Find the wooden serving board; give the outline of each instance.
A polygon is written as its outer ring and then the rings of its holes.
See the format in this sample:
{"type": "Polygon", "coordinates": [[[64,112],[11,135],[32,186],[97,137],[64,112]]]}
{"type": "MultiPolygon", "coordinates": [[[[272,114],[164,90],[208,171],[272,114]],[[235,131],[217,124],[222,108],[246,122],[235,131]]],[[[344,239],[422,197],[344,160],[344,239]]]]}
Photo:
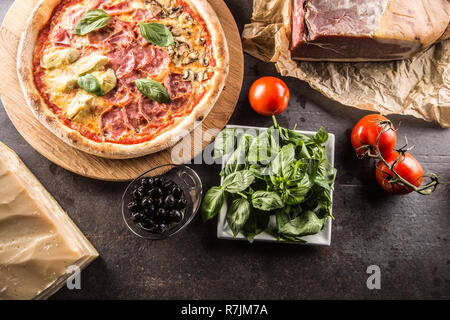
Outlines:
{"type": "Polygon", "coordinates": [[[9,117],[18,131],[32,147],[49,160],[62,167],[77,174],[96,179],[112,181],[125,181],[133,179],[143,172],[154,167],[162,164],[188,161],[201,152],[213,139],[212,135],[205,136],[207,130],[212,129],[220,130],[225,126],[234,110],[241,90],[243,77],[243,55],[239,31],[232,15],[223,0],[208,0],[219,17],[228,42],[230,58],[230,71],[224,90],[216,104],[208,116],[198,128],[189,137],[184,139],[177,145],[164,151],[140,158],[124,160],[111,160],[90,155],[67,145],[45,128],[33,115],[27,106],[19,84],[16,67],[17,49],[21,33],[32,10],[39,0],[16,0],[6,15],[0,30],[0,72],[2,79],[0,86],[0,93],[3,104],[9,117]],[[191,150],[191,152],[177,152],[177,161],[172,160],[171,153],[174,148],[178,150],[191,150]]]}

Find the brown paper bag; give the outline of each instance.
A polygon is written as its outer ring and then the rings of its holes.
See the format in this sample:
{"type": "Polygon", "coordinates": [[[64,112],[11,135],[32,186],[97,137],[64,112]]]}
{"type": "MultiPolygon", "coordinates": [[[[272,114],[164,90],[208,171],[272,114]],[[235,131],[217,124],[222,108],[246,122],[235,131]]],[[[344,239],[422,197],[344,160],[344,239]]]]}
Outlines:
{"type": "Polygon", "coordinates": [[[243,39],[244,51],[261,60],[268,62],[274,62],[281,75],[295,77],[305,81],[312,87],[331,99],[346,105],[366,110],[377,111],[385,115],[392,114],[398,114],[411,115],[429,121],[435,120],[443,127],[450,127],[450,40],[441,41],[430,48],[411,59],[391,62],[361,62],[355,63],[333,62],[301,62],[292,60],[289,52],[290,36],[290,0],[254,0],[252,23],[245,26],[243,33],[243,39]]]}

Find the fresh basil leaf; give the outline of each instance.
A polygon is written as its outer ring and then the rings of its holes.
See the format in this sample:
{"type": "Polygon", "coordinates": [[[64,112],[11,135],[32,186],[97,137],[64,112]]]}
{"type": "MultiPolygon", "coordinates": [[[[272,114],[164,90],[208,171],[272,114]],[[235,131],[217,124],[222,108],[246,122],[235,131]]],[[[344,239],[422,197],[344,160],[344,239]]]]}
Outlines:
{"type": "Polygon", "coordinates": [[[214,143],[213,157],[215,158],[219,158],[232,152],[236,146],[236,129],[234,128],[226,128],[221,131],[216,137],[214,143]]]}
{"type": "Polygon", "coordinates": [[[306,174],[301,181],[294,186],[291,187],[284,190],[284,192],[282,196],[283,201],[288,205],[297,205],[303,202],[306,196],[310,190],[311,188],[311,184],[308,176],[306,174]]]}
{"type": "Polygon", "coordinates": [[[228,159],[223,170],[222,175],[227,176],[238,170],[242,169],[244,166],[246,162],[245,152],[244,148],[243,148],[239,146],[231,155],[228,159]]]}
{"type": "Polygon", "coordinates": [[[328,189],[323,188],[315,186],[314,189],[314,195],[316,202],[319,206],[315,208],[316,213],[321,208],[326,212],[321,217],[325,217],[329,216],[333,217],[331,213],[332,209],[331,191],[328,189]]]}
{"type": "Polygon", "coordinates": [[[227,216],[226,215],[227,222],[235,237],[239,234],[240,231],[247,221],[250,215],[251,211],[251,207],[249,202],[244,198],[237,198],[232,201],[231,206],[228,207],[227,216]]]}
{"type": "Polygon", "coordinates": [[[295,150],[292,144],[287,145],[283,146],[278,154],[271,163],[272,166],[272,170],[275,175],[281,175],[285,178],[290,178],[293,172],[294,166],[296,162],[295,157],[295,150]]]}
{"type": "Polygon", "coordinates": [[[302,159],[301,169],[302,171],[303,172],[309,176],[309,179],[312,183],[316,179],[321,162],[320,160],[313,159],[309,158],[311,159],[302,159]]]}
{"type": "Polygon", "coordinates": [[[271,169],[269,167],[256,164],[251,164],[248,170],[252,172],[256,179],[259,179],[265,181],[269,177],[271,173],[271,169]]]}
{"type": "Polygon", "coordinates": [[[236,149],[227,160],[223,173],[226,176],[234,172],[242,169],[246,165],[247,161],[247,154],[249,147],[252,142],[254,138],[253,136],[248,134],[243,134],[239,139],[238,145],[236,149]]]}
{"type": "Polygon", "coordinates": [[[92,31],[97,30],[104,27],[110,22],[111,16],[103,10],[99,9],[95,9],[89,11],[81,17],[81,18],[74,30],[73,33],[78,35],[83,36],[92,31]]]}
{"type": "Polygon", "coordinates": [[[102,96],[103,94],[100,83],[97,79],[96,77],[91,74],[88,73],[78,78],[78,84],[81,88],[87,92],[98,96],[102,96]]]}
{"type": "Polygon", "coordinates": [[[292,236],[296,237],[309,235],[319,233],[322,229],[324,224],[324,220],[317,217],[313,211],[308,211],[291,220],[283,225],[278,231],[281,235],[286,236],[292,236]]]}
{"type": "Polygon", "coordinates": [[[308,136],[305,135],[300,133],[293,130],[290,130],[289,133],[289,142],[292,143],[297,146],[298,145],[305,143],[309,139],[308,136]]]}
{"type": "Polygon", "coordinates": [[[256,208],[265,211],[269,211],[277,209],[284,207],[284,204],[280,196],[275,192],[259,191],[257,191],[253,193],[252,198],[252,205],[256,208]]]}
{"type": "Polygon", "coordinates": [[[249,187],[253,182],[255,178],[254,173],[248,170],[244,170],[242,171],[238,171],[231,174],[227,176],[224,180],[222,184],[222,188],[224,188],[227,192],[232,193],[242,192],[243,191],[249,187]]]}
{"type": "Polygon", "coordinates": [[[278,235],[278,241],[292,241],[306,244],[307,242],[300,237],[284,235],[278,235]]]}
{"type": "Polygon", "coordinates": [[[166,47],[174,44],[174,39],[172,34],[170,30],[163,24],[157,23],[151,22],[153,23],[139,23],[140,28],[140,32],[143,38],[147,40],[148,42],[161,47],[166,47]]]}
{"type": "Polygon", "coordinates": [[[265,130],[255,138],[250,146],[248,153],[248,161],[251,163],[260,163],[264,164],[268,163],[271,159],[270,149],[269,133],[265,130]]]}
{"type": "Polygon", "coordinates": [[[138,79],[134,81],[137,88],[143,95],[150,99],[159,103],[166,103],[170,102],[170,98],[168,93],[164,86],[160,83],[154,80],[150,79],[138,79]]]}
{"type": "Polygon", "coordinates": [[[225,194],[223,189],[215,186],[208,190],[203,200],[202,207],[202,217],[204,221],[206,221],[216,216],[220,211],[224,201],[225,194]]]}
{"type": "Polygon", "coordinates": [[[315,182],[317,184],[323,188],[330,190],[334,189],[333,188],[334,182],[336,177],[337,171],[329,162],[325,161],[323,161],[320,165],[318,169],[318,173],[315,182]]]}
{"type": "Polygon", "coordinates": [[[266,230],[269,224],[270,216],[271,214],[254,209],[252,209],[250,215],[242,229],[243,232],[249,242],[252,243],[256,235],[257,235],[266,230]]]}
{"type": "Polygon", "coordinates": [[[298,159],[307,159],[311,158],[311,156],[305,143],[303,142],[301,143],[300,143],[298,147],[300,151],[299,151],[297,155],[298,159]]]}
{"type": "Polygon", "coordinates": [[[313,136],[312,135],[311,140],[315,142],[317,145],[321,145],[325,143],[328,139],[328,133],[322,126],[317,133],[313,136]]]}
{"type": "Polygon", "coordinates": [[[271,127],[267,129],[269,139],[270,147],[270,154],[272,155],[276,154],[280,151],[281,147],[280,140],[279,131],[273,127],[271,127]]]}
{"type": "Polygon", "coordinates": [[[290,206],[286,206],[286,207],[280,209],[276,211],[276,220],[277,230],[278,230],[287,223],[291,220],[290,212],[291,208],[290,206]]]}

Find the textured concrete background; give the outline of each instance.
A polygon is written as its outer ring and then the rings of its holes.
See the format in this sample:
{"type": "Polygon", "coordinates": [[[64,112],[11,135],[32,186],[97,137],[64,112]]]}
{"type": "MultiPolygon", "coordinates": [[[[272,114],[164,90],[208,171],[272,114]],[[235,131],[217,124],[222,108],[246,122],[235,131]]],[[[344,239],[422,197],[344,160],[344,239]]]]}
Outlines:
{"type": "MultiPolygon", "coordinates": [[[[291,91],[292,98],[286,112],[279,117],[279,124],[292,127],[297,122],[300,129],[315,130],[322,126],[336,134],[336,165],[339,171],[334,196],[334,221],[331,247],[320,248],[281,244],[254,243],[220,240],[216,239],[216,220],[204,224],[198,216],[184,232],[166,241],[152,242],[139,239],[128,231],[122,220],[119,207],[121,195],[127,184],[95,181],[75,175],[51,163],[30,147],[18,133],[9,120],[3,108],[0,108],[0,139],[16,151],[37,177],[68,213],[102,255],[82,273],[82,290],[60,290],[53,299],[90,299],[94,298],[147,299],[252,299],[371,298],[375,299],[398,298],[450,299],[450,187],[443,187],[429,197],[413,194],[401,197],[388,195],[378,188],[374,176],[374,162],[356,160],[349,141],[350,129],[365,113],[330,101],[309,88],[306,84],[295,79],[285,79],[291,91]],[[373,264],[380,266],[382,275],[381,290],[368,290],[366,268],[373,264]]],[[[409,117],[390,116],[399,129],[400,137],[408,136],[409,142],[417,146],[413,152],[426,170],[439,174],[443,180],[450,181],[450,130],[443,130],[437,125],[409,117]]],[[[256,115],[249,107],[246,97],[249,87],[256,78],[266,75],[277,75],[274,67],[246,55],[244,85],[238,105],[229,123],[242,125],[271,126],[271,119],[256,115]]],[[[227,3],[241,30],[251,17],[251,0],[228,0],[227,3]]],[[[194,165],[206,188],[219,183],[218,166],[194,165]]],[[[4,16],[12,0],[0,0],[0,18],[4,16]]]]}

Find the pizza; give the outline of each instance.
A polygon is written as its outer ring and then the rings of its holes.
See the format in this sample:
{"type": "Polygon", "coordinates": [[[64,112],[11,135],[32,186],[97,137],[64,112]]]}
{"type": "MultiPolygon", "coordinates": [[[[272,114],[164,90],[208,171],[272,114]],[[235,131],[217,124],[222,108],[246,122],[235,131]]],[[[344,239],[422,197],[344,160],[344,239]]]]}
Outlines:
{"type": "Polygon", "coordinates": [[[20,83],[30,109],[40,122],[63,141],[81,150],[101,157],[121,159],[142,156],[162,150],[175,144],[205,119],[217,100],[224,86],[228,72],[229,59],[227,43],[217,15],[206,0],[41,0],[32,13],[20,40],[18,56],[18,70],[20,83]]]}

